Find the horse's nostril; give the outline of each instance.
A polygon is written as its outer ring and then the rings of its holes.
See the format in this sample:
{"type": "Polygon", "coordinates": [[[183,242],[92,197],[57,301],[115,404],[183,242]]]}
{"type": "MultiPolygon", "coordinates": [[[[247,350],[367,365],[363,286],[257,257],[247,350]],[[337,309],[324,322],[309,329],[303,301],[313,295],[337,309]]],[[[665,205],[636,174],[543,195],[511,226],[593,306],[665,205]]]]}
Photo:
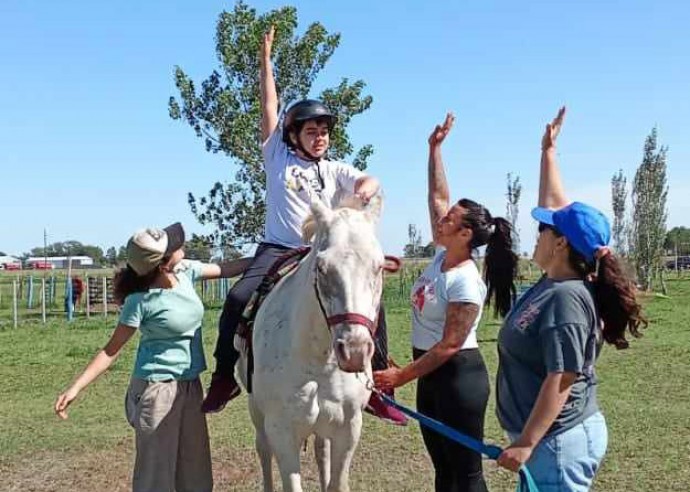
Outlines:
{"type": "Polygon", "coordinates": [[[334,343],[337,357],[342,360],[348,360],[349,356],[348,351],[347,351],[345,342],[339,340],[334,343]]]}

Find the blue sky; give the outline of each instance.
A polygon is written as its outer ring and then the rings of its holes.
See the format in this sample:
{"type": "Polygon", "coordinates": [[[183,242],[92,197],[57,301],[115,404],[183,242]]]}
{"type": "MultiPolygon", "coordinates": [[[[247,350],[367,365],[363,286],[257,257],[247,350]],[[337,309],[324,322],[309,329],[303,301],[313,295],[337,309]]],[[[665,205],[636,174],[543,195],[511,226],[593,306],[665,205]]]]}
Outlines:
{"type": "MultiPolygon", "coordinates": [[[[527,214],[536,201],[540,134],[561,103],[569,105],[569,113],[559,146],[564,179],[571,198],[589,202],[610,213],[610,177],[621,167],[631,181],[641,157],[645,135],[657,124],[661,144],[668,145],[669,225],[690,225],[690,127],[690,38],[687,34],[690,4],[680,1],[606,1],[556,2],[535,1],[377,2],[354,0],[346,2],[296,2],[302,28],[314,20],[342,34],[342,43],[314,89],[334,85],[342,77],[363,78],[375,100],[371,110],[353,122],[350,133],[356,145],[371,143],[376,149],[368,170],[383,182],[387,201],[380,231],[386,252],[401,253],[409,222],[420,226],[425,242],[430,238],[426,210],[426,137],[448,110],[456,112],[457,123],[443,150],[453,198],[469,197],[487,205],[494,214],[505,214],[505,175],[513,171],[523,180],[520,227],[523,249],[531,251],[536,230],[527,214]]],[[[178,64],[199,82],[215,68],[214,35],[218,13],[232,9],[233,2],[131,1],[114,2],[3,0],[0,4],[0,231],[0,250],[17,255],[42,244],[44,226],[51,242],[72,239],[105,247],[122,245],[136,228],[181,220],[190,232],[204,232],[187,207],[187,191],[203,194],[214,181],[232,179],[234,165],[224,156],[208,154],[189,126],[169,119],[166,100],[176,93],[171,73],[178,64]]],[[[261,12],[282,5],[278,2],[251,2],[261,12]]]]}

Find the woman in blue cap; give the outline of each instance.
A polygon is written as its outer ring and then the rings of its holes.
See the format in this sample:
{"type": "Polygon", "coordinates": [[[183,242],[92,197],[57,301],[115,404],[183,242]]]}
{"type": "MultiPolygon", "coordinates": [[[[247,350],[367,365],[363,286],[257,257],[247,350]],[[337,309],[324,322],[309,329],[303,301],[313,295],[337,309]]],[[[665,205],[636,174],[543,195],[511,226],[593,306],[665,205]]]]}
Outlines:
{"type": "Polygon", "coordinates": [[[625,275],[619,261],[609,249],[610,223],[599,210],[582,203],[568,201],[565,196],[557,165],[555,143],[565,116],[565,108],[561,108],[543,136],[538,207],[531,214],[539,223],[539,234],[533,257],[545,275],[519,299],[502,326],[498,338],[499,366],[497,378],[497,416],[513,442],[499,457],[498,464],[515,472],[525,463],[542,491],[588,491],[607,448],[607,427],[596,398],[596,377],[594,367],[603,340],[621,349],[628,346],[625,336],[626,329],[634,336],[640,336],[639,327],[646,324],[636,299],[634,285],[625,275]]]}

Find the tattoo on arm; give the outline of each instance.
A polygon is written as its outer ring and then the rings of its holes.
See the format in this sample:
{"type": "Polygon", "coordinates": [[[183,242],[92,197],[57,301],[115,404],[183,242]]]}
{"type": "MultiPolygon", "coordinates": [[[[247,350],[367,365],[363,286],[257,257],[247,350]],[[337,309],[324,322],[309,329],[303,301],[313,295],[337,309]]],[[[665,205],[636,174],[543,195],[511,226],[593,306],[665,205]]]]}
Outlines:
{"type": "Polygon", "coordinates": [[[437,222],[447,213],[449,206],[449,190],[445,174],[440,148],[429,150],[428,175],[428,203],[432,233],[435,241],[436,230],[435,227],[437,222]]]}
{"type": "Polygon", "coordinates": [[[473,303],[455,302],[449,304],[446,313],[446,319],[443,339],[413,363],[406,367],[405,382],[415,379],[430,373],[442,365],[460,349],[468,336],[479,312],[479,306],[473,303]]]}
{"type": "Polygon", "coordinates": [[[465,302],[456,302],[454,303],[449,303],[446,314],[446,321],[444,331],[444,340],[446,340],[452,345],[457,345],[458,349],[461,347],[467,338],[476,320],[479,313],[479,307],[477,304],[465,302]]]}

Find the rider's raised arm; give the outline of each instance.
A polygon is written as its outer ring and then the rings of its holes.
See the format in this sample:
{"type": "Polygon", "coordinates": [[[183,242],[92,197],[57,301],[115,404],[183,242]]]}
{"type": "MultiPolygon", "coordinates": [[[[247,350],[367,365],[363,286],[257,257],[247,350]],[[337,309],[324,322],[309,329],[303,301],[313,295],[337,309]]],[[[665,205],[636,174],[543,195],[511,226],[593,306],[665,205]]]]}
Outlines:
{"type": "Polygon", "coordinates": [[[262,119],[261,123],[262,139],[262,143],[266,142],[275,129],[278,124],[278,99],[272,65],[271,58],[271,53],[275,30],[272,25],[270,29],[264,36],[260,56],[260,85],[261,97],[262,119]]]}
{"type": "Polygon", "coordinates": [[[429,146],[428,173],[428,204],[430,220],[430,225],[434,242],[437,242],[436,226],[439,220],[447,214],[449,207],[449,188],[446,179],[442,157],[441,146],[443,142],[453,125],[455,118],[452,113],[448,113],[443,124],[435,127],[428,140],[429,146]]]}
{"type": "Polygon", "coordinates": [[[566,197],[559,170],[556,153],[556,141],[563,123],[564,117],[566,112],[566,108],[562,107],[552,122],[546,125],[546,129],[542,139],[541,148],[540,176],[538,206],[546,208],[555,209],[561,208],[568,205],[569,201],[566,197]]]}

